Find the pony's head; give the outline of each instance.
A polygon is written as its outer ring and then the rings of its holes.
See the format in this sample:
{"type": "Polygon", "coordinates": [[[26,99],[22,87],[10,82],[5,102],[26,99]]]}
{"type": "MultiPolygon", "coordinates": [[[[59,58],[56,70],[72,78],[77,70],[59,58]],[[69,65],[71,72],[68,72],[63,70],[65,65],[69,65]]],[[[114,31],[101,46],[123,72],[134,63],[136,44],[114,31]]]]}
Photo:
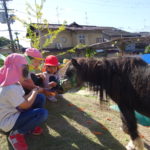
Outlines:
{"type": "Polygon", "coordinates": [[[67,63],[64,67],[60,69],[59,73],[61,80],[60,78],[60,83],[63,88],[64,92],[67,92],[69,90],[77,90],[81,88],[83,84],[83,80],[82,82],[80,74],[79,72],[81,71],[80,64],[79,64],[77,59],[73,59],[67,63]]]}

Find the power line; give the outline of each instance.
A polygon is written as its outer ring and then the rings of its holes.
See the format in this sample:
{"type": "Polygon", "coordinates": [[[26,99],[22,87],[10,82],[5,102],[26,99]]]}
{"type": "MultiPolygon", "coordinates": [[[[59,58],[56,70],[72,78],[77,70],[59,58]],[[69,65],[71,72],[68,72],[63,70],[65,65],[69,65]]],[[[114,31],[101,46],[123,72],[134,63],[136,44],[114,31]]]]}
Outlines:
{"type": "Polygon", "coordinates": [[[27,13],[16,9],[14,9],[14,11],[27,15],[29,15],[27,13]]]}
{"type": "Polygon", "coordinates": [[[90,5],[94,5],[98,7],[101,6],[105,7],[109,6],[113,8],[118,7],[116,8],[121,8],[121,7],[125,8],[129,8],[134,9],[132,8],[137,8],[137,6],[141,8],[141,7],[144,8],[142,7],[150,9],[149,8],[149,4],[143,3],[138,3],[136,2],[134,3],[130,1],[128,3],[124,3],[121,1],[116,2],[116,3],[113,1],[109,2],[99,1],[94,2],[96,1],[81,0],[83,1],[75,1],[75,3],[82,4],[83,2],[84,5],[89,4],[90,5]]]}
{"type": "MultiPolygon", "coordinates": [[[[27,31],[19,30],[10,30],[13,32],[25,32],[27,31]]],[[[8,32],[8,30],[0,30],[0,32],[8,32]]]]}

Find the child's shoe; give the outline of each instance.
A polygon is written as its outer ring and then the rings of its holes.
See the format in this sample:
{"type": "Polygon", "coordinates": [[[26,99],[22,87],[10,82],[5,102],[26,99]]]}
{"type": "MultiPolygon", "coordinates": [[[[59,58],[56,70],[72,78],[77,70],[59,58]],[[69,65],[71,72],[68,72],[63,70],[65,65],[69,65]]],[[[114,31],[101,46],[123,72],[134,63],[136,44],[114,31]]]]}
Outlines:
{"type": "Polygon", "coordinates": [[[41,127],[37,126],[37,128],[36,126],[32,132],[33,135],[41,135],[43,133],[43,129],[41,127]]]}
{"type": "Polygon", "coordinates": [[[24,135],[19,133],[18,132],[14,133],[11,132],[9,136],[8,135],[8,139],[14,149],[15,150],[28,150],[28,147],[24,138],[24,135]]]}
{"type": "Polygon", "coordinates": [[[47,99],[52,102],[57,102],[57,98],[54,96],[48,96],[47,99]]]}

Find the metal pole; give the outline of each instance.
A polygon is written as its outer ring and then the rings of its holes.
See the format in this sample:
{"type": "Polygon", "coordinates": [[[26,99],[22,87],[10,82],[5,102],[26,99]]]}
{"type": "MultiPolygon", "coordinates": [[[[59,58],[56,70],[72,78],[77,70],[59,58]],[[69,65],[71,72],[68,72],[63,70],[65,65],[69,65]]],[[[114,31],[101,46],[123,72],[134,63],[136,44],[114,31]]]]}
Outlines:
{"type": "Polygon", "coordinates": [[[16,35],[16,39],[18,47],[19,52],[20,51],[20,47],[18,34],[20,33],[16,32],[14,34],[16,35]]]}
{"type": "Polygon", "coordinates": [[[12,52],[15,52],[15,50],[13,42],[13,36],[12,35],[10,23],[8,15],[6,2],[7,1],[3,0],[3,4],[5,12],[7,24],[10,38],[11,46],[12,52]]]}
{"type": "Polygon", "coordinates": [[[37,29],[36,29],[38,33],[39,41],[39,48],[41,51],[41,43],[40,30],[39,25],[40,27],[39,22],[38,14],[37,10],[38,12],[37,7],[37,1],[35,0],[36,13],[37,25],[37,29]]]}

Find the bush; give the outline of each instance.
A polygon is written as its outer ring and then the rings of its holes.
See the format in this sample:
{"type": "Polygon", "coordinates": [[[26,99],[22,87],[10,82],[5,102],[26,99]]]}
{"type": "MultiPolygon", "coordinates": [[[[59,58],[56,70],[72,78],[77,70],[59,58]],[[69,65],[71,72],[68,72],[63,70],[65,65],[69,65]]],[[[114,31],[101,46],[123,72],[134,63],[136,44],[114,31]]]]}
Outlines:
{"type": "Polygon", "coordinates": [[[147,53],[145,54],[150,53],[150,45],[148,45],[145,50],[144,53],[147,53]]]}
{"type": "Polygon", "coordinates": [[[3,65],[3,60],[0,59],[0,67],[4,66],[3,65]]]}

